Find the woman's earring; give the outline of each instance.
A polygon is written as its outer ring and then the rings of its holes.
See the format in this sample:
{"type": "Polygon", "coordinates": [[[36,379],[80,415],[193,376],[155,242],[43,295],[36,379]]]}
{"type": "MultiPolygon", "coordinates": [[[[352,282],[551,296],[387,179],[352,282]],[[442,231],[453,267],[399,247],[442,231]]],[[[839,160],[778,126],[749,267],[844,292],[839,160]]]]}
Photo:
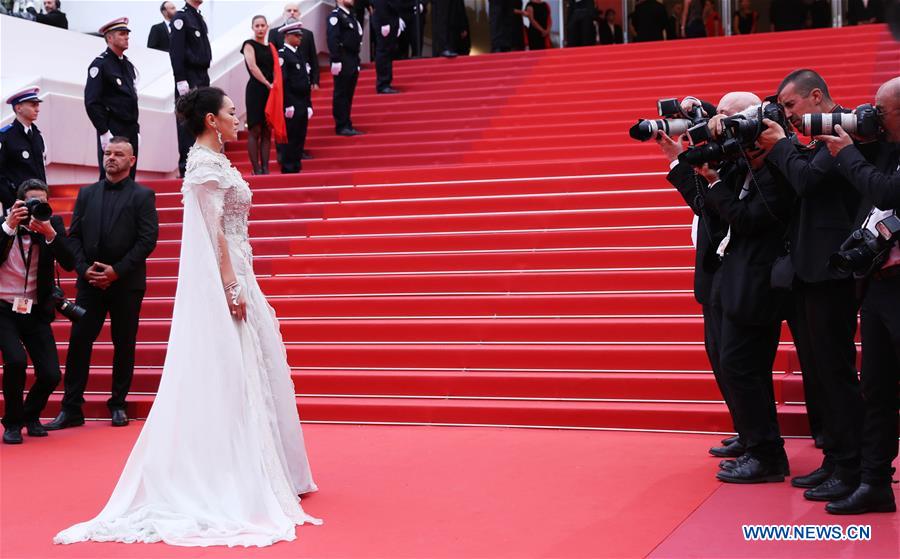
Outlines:
{"type": "Polygon", "coordinates": [[[220,150],[224,149],[224,143],[222,135],[217,126],[214,126],[217,135],[217,139],[220,145],[220,150]]]}

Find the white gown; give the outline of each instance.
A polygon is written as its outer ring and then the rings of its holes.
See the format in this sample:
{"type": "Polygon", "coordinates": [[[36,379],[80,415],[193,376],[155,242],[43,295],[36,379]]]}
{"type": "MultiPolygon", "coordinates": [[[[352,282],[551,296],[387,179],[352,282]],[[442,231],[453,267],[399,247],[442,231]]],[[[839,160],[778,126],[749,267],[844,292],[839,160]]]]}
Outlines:
{"type": "Polygon", "coordinates": [[[273,309],[268,304],[255,278],[246,224],[252,198],[249,186],[224,155],[195,144],[189,153],[183,188],[184,220],[179,273],[171,332],[159,390],[150,413],[110,499],[98,516],[60,532],[53,542],[64,544],[86,541],[159,542],[184,546],[263,546],[295,538],[296,525],[322,522],[304,513],[297,495],[317,490],[309,469],[286,352],[273,309]],[[247,301],[247,321],[232,319],[218,269],[218,232],[224,231],[232,264],[247,301]]]}

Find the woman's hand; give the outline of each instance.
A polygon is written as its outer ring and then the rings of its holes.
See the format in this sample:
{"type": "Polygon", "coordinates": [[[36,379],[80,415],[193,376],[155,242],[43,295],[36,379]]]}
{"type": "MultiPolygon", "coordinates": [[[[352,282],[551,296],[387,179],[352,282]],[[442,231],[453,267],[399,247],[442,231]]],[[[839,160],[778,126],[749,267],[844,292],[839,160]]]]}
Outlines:
{"type": "Polygon", "coordinates": [[[231,314],[234,318],[242,321],[246,320],[247,313],[246,310],[246,299],[243,293],[240,293],[238,296],[236,305],[229,297],[229,305],[231,314]]]}

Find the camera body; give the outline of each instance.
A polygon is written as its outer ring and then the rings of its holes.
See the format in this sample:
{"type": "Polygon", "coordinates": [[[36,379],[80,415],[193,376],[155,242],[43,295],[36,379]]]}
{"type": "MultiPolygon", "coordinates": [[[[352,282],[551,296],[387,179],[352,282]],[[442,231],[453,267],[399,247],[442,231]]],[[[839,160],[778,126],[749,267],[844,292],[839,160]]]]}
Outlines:
{"type": "Polygon", "coordinates": [[[723,133],[719,139],[713,138],[706,122],[697,124],[688,131],[693,146],[682,154],[683,161],[693,166],[700,166],[708,163],[735,160],[741,157],[745,150],[754,148],[757,139],[766,127],[762,120],[767,119],[774,121],[786,131],[788,130],[788,121],[783,107],[776,103],[767,103],[752,107],[741,113],[722,119],[723,133]]]}
{"type": "Polygon", "coordinates": [[[885,218],[875,225],[876,233],[864,228],[852,232],[850,237],[842,243],[839,251],[830,257],[829,264],[833,269],[843,273],[853,272],[857,277],[863,277],[875,270],[885,261],[891,248],[900,240],[900,217],[893,215],[885,218]]]}
{"type": "Polygon", "coordinates": [[[77,305],[66,297],[61,287],[55,285],[52,290],[51,294],[56,310],[70,321],[75,322],[82,318],[86,313],[86,309],[77,305]]]}
{"type": "Polygon", "coordinates": [[[675,138],[684,134],[692,127],[701,121],[705,122],[705,118],[701,107],[697,106],[690,113],[686,113],[682,110],[681,101],[675,98],[667,98],[657,100],[657,108],[660,119],[641,119],[629,130],[629,134],[632,139],[643,142],[656,138],[659,132],[663,132],[670,137],[675,138]]]}
{"type": "Polygon", "coordinates": [[[39,221],[48,221],[53,214],[52,208],[48,203],[36,198],[30,198],[25,201],[25,207],[28,211],[28,215],[22,222],[23,225],[27,225],[30,221],[33,218],[39,221]]]}
{"type": "Polygon", "coordinates": [[[855,109],[854,113],[831,113],[807,114],[802,116],[802,133],[807,136],[828,135],[837,135],[834,129],[835,125],[839,125],[847,132],[865,140],[873,140],[879,136],[882,131],[881,116],[877,109],[872,104],[862,104],[855,109]]]}

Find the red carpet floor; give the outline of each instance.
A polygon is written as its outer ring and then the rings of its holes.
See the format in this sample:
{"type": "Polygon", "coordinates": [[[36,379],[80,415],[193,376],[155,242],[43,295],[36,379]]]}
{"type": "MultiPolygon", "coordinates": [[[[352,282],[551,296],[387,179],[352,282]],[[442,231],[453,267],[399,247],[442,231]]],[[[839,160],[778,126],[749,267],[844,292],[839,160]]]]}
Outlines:
{"type": "MultiPolygon", "coordinates": [[[[0,447],[0,558],[9,559],[81,558],[410,557],[671,557],[897,557],[898,515],[869,515],[846,520],[829,517],[785,483],[756,487],[722,486],[713,477],[717,461],[704,453],[717,437],[695,435],[523,429],[325,425],[305,425],[311,461],[320,492],[303,501],[308,512],[326,519],[323,527],[299,527],[297,540],[263,549],[175,548],[162,545],[88,544],[55,547],[50,540],[59,529],[97,514],[107,499],[142,423],[136,422],[126,429],[113,429],[105,422],[53,434],[45,440],[28,439],[22,447],[0,447]],[[740,538],[741,523],[775,523],[872,524],[873,541],[864,543],[793,544],[746,544],[740,538]]],[[[815,466],[816,452],[807,441],[790,440],[787,445],[795,472],[815,466]]]]}

